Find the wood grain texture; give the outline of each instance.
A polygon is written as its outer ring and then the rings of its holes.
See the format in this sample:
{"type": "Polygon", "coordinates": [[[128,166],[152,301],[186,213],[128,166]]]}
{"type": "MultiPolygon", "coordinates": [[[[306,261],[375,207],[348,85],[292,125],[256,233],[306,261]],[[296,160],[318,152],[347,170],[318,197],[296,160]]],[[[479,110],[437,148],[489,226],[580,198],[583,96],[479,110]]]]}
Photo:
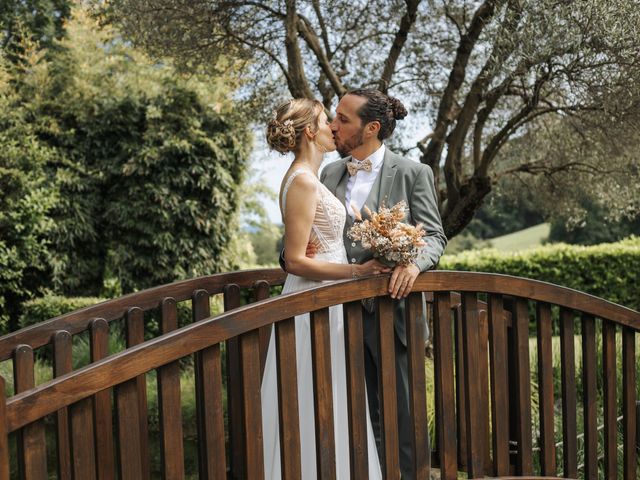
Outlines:
{"type": "MultiPolygon", "coordinates": [[[[70,442],[69,422],[68,409],[65,407],[57,411],[55,419],[56,425],[56,441],[57,465],[58,480],[71,480],[72,476],[70,442]]],[[[63,375],[72,371],[72,338],[68,331],[58,331],[52,337],[54,369],[54,377],[58,377],[63,375]]]]}
{"type": "Polygon", "coordinates": [[[434,303],[434,354],[436,418],[437,452],[439,456],[439,463],[442,480],[455,480],[457,476],[456,416],[455,407],[454,384],[452,380],[454,376],[454,344],[450,297],[449,292],[440,292],[435,294],[434,303]]]}
{"type": "Polygon", "coordinates": [[[616,356],[615,324],[605,320],[603,323],[602,335],[603,347],[603,377],[604,383],[603,387],[604,413],[604,478],[607,480],[615,480],[617,476],[617,374],[616,356]]]}
{"type": "Polygon", "coordinates": [[[379,376],[378,380],[379,390],[382,455],[380,459],[385,479],[398,479],[400,474],[399,465],[399,452],[397,414],[395,353],[394,309],[392,299],[388,296],[377,298],[378,305],[377,314],[378,330],[379,334],[378,343],[379,376]]]}
{"type": "Polygon", "coordinates": [[[508,362],[507,329],[502,297],[498,295],[490,295],[488,299],[489,345],[491,380],[491,404],[493,459],[494,474],[502,476],[509,474],[509,418],[508,375],[507,366],[508,362]]]}
{"type": "Polygon", "coordinates": [[[297,360],[295,338],[295,319],[291,318],[277,324],[275,330],[276,362],[277,366],[278,388],[279,427],[282,480],[295,480],[301,478],[300,435],[299,424],[297,360]]]}
{"type": "MultiPolygon", "coordinates": [[[[259,328],[260,348],[260,367],[261,379],[264,375],[264,371],[268,349],[273,327],[270,325],[259,328]]],[[[263,300],[269,298],[269,294],[270,286],[268,282],[264,280],[257,280],[253,286],[253,294],[252,298],[253,302],[263,300]]]]}
{"type": "MultiPolygon", "coordinates": [[[[311,305],[316,308],[353,301],[365,296],[373,296],[386,293],[387,283],[385,276],[333,283],[310,291],[302,291],[265,300],[254,306],[246,306],[184,328],[113,355],[107,360],[90,365],[64,378],[51,381],[36,388],[27,395],[17,395],[7,401],[7,415],[8,429],[12,431],[81,398],[129,379],[129,375],[136,376],[206,347],[268,324],[309,311],[311,305]],[[351,281],[357,288],[347,287],[351,281]]],[[[468,276],[451,272],[428,272],[421,275],[414,286],[415,291],[424,287],[445,288],[439,283],[451,280],[460,283],[474,281],[480,282],[490,278],[479,274],[468,276]]],[[[628,319],[612,317],[619,324],[629,323],[640,324],[640,314],[630,311],[628,319]]],[[[502,285],[503,279],[499,283],[487,282],[481,287],[486,290],[502,285]]],[[[512,290],[507,281],[506,290],[512,290]]]]}
{"type": "MultiPolygon", "coordinates": [[[[138,406],[139,434],[140,442],[140,452],[142,464],[141,479],[150,479],[150,460],[148,440],[149,439],[148,426],[147,391],[146,375],[139,375],[136,379],[138,406]]],[[[136,306],[127,311],[126,318],[126,342],[127,348],[144,343],[144,311],[136,306]]]]}
{"type": "Polygon", "coordinates": [[[94,433],[93,410],[93,403],[91,398],[85,398],[70,406],[69,411],[69,417],[71,437],[71,452],[73,471],[73,479],[79,479],[93,480],[97,479],[94,433]]]}
{"type": "MultiPolygon", "coordinates": [[[[24,426],[17,436],[18,467],[21,477],[25,480],[47,479],[46,445],[45,440],[45,432],[43,419],[24,426]]],[[[17,393],[27,391],[35,386],[34,367],[34,354],[32,348],[27,345],[20,345],[14,352],[14,386],[17,393]]]]}
{"type": "MultiPolygon", "coordinates": [[[[110,480],[115,478],[115,456],[113,436],[113,425],[111,388],[96,392],[93,399],[95,432],[97,480],[110,480]]],[[[109,326],[105,319],[98,318],[93,320],[90,325],[90,335],[91,361],[95,362],[108,356],[109,326]]]]}
{"type": "MultiPolygon", "coordinates": [[[[207,480],[226,479],[226,462],[224,421],[222,397],[222,374],[220,344],[215,344],[196,352],[194,365],[196,384],[196,408],[197,416],[200,477],[207,480]]],[[[194,323],[210,316],[209,293],[201,289],[195,291],[192,298],[192,309],[194,323]]]]}
{"type": "MultiPolygon", "coordinates": [[[[180,377],[180,365],[177,360],[159,368],[157,372],[158,406],[161,464],[162,475],[165,480],[180,480],[184,478],[184,461],[180,377]]],[[[162,335],[178,329],[177,312],[177,305],[175,299],[169,297],[162,300],[160,330],[162,335]]]]}
{"type": "Polygon", "coordinates": [[[115,387],[114,391],[117,434],[117,464],[120,480],[138,480],[143,478],[140,429],[138,392],[137,379],[132,379],[115,387]]]}
{"type": "Polygon", "coordinates": [[[244,429],[243,436],[244,442],[246,478],[257,479],[262,479],[264,475],[262,416],[260,385],[260,373],[259,335],[257,329],[243,334],[240,338],[239,344],[241,359],[242,382],[243,422],[244,429]]]}
{"type": "MultiPolygon", "coordinates": [[[[227,406],[229,430],[229,441],[231,476],[235,478],[245,478],[244,467],[243,413],[242,400],[242,379],[240,363],[240,351],[237,337],[232,337],[226,341],[226,371],[227,393],[227,406]]],[[[225,312],[241,307],[241,293],[240,286],[236,284],[229,284],[224,287],[224,308],[225,312]]]]}
{"type": "Polygon", "coordinates": [[[518,452],[516,465],[518,474],[524,476],[533,474],[532,441],[532,431],[530,371],[528,332],[529,324],[528,307],[526,299],[518,298],[515,303],[514,322],[516,345],[516,363],[515,367],[516,377],[516,439],[518,443],[518,452]]]}
{"type": "Polygon", "coordinates": [[[536,306],[537,328],[538,370],[540,430],[540,442],[541,454],[540,461],[542,474],[546,476],[556,476],[556,462],[554,420],[553,362],[552,351],[552,321],[550,304],[538,302],[536,306]]]}
{"type": "Polygon", "coordinates": [[[467,412],[467,397],[465,380],[466,376],[465,371],[466,371],[464,357],[464,322],[461,303],[453,307],[455,331],[455,378],[457,437],[458,461],[458,465],[461,470],[467,471],[468,463],[468,440],[466,420],[466,416],[463,412],[467,412]]]}
{"type": "Polygon", "coordinates": [[[364,361],[363,318],[362,305],[360,301],[347,303],[344,307],[345,349],[347,384],[347,401],[349,424],[350,469],[352,478],[368,479],[368,455],[365,383],[364,374],[364,361]]]}
{"type": "Polygon", "coordinates": [[[330,333],[329,312],[328,307],[311,313],[311,343],[313,374],[314,401],[316,458],[317,470],[319,478],[336,479],[335,434],[334,423],[331,362],[330,333]]]}
{"type": "Polygon", "coordinates": [[[623,331],[622,346],[623,351],[622,358],[623,392],[622,412],[623,418],[623,478],[626,480],[636,479],[637,459],[636,439],[637,435],[636,400],[637,402],[636,393],[637,376],[635,361],[636,354],[635,339],[635,331],[624,327],[623,331]]]}
{"type": "Polygon", "coordinates": [[[138,307],[145,311],[156,308],[163,298],[171,297],[180,302],[190,299],[193,291],[199,289],[204,289],[211,295],[222,293],[227,285],[234,284],[244,288],[250,288],[257,279],[262,279],[273,285],[283,284],[286,274],[279,268],[268,269],[250,270],[218,274],[191,279],[155,287],[77,310],[0,337],[0,361],[10,358],[14,349],[20,344],[29,344],[35,349],[43,345],[47,344],[52,334],[59,330],[66,330],[73,335],[88,330],[91,320],[95,318],[103,318],[109,322],[122,318],[130,308],[138,307]]]}
{"type": "Polygon", "coordinates": [[[480,402],[476,401],[480,396],[480,381],[479,366],[480,362],[479,349],[479,325],[476,294],[472,292],[464,292],[462,296],[463,340],[463,353],[465,373],[464,378],[465,388],[467,395],[466,410],[464,411],[467,435],[467,465],[469,477],[476,478],[484,475],[484,463],[486,443],[482,437],[483,430],[482,425],[482,418],[483,412],[480,411],[480,402]]]}
{"type": "Polygon", "coordinates": [[[5,394],[6,390],[6,386],[5,379],[0,375],[0,480],[10,480],[10,468],[9,453],[10,449],[8,432],[6,426],[6,398],[5,394]]]}
{"type": "Polygon", "coordinates": [[[582,369],[583,391],[584,433],[585,462],[584,469],[585,480],[595,480],[598,478],[597,451],[598,435],[597,428],[597,396],[596,373],[597,366],[596,353],[595,324],[595,320],[592,316],[586,315],[582,315],[582,345],[583,365],[582,369]]]}
{"type": "Polygon", "coordinates": [[[425,322],[423,309],[422,294],[413,292],[405,301],[409,378],[409,390],[410,412],[413,423],[412,428],[412,443],[415,478],[422,479],[430,479],[430,454],[428,432],[425,369],[425,322]]]}
{"type": "MultiPolygon", "coordinates": [[[[146,311],[156,307],[163,297],[173,297],[179,302],[189,299],[194,289],[206,289],[210,295],[221,293],[227,284],[235,284],[247,289],[258,279],[263,279],[273,285],[282,284],[286,275],[281,269],[263,269],[212,275],[156,287],[78,310],[0,337],[0,361],[10,358],[15,347],[20,344],[30,344],[34,349],[46,344],[56,330],[66,330],[73,334],[86,330],[91,319],[98,317],[110,321],[121,318],[129,308],[136,306],[146,311]]],[[[640,314],[632,310],[581,292],[539,281],[497,274],[470,272],[431,271],[418,275],[412,291],[476,291],[524,297],[582,311],[601,318],[615,319],[617,323],[640,330],[640,314]]],[[[359,291],[367,290],[369,297],[387,294],[388,276],[378,276],[358,280],[359,291]]],[[[356,300],[356,296],[348,298],[342,296],[340,303],[356,300]]],[[[339,289],[344,289],[343,284],[351,281],[341,281],[339,289]]]]}
{"type": "Polygon", "coordinates": [[[562,400],[563,444],[563,473],[566,478],[577,478],[577,402],[574,335],[574,315],[572,311],[564,308],[560,310],[561,371],[562,400]]]}

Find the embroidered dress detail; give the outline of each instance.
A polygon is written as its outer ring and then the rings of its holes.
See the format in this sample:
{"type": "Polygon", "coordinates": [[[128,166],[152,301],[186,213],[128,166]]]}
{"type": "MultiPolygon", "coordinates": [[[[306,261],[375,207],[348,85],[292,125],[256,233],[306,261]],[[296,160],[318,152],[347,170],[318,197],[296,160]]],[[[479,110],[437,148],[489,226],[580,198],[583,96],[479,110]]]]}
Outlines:
{"type": "Polygon", "coordinates": [[[344,250],[343,243],[343,230],[346,217],[346,213],[343,205],[319,180],[311,171],[304,168],[299,168],[291,173],[283,188],[281,201],[283,219],[286,223],[285,213],[286,209],[286,196],[291,185],[297,176],[304,174],[311,176],[317,184],[317,199],[316,210],[309,241],[317,247],[316,255],[330,254],[323,259],[341,264],[344,250]]]}

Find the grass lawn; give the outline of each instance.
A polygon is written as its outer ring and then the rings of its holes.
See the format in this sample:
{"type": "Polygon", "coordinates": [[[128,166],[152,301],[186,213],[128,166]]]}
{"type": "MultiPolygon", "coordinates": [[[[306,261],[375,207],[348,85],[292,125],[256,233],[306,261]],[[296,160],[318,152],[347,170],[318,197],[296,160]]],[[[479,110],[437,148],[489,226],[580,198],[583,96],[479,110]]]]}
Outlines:
{"type": "Polygon", "coordinates": [[[544,223],[509,234],[494,238],[489,240],[492,247],[502,251],[516,251],[539,246],[548,238],[550,230],[550,224],[546,223],[544,223]]]}

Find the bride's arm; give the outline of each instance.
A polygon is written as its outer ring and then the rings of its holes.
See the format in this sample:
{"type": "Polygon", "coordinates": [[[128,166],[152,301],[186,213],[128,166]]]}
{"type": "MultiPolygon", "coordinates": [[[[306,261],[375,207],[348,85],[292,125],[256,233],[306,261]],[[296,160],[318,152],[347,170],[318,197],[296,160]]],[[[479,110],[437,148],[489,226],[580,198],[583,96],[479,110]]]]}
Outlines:
{"type": "Polygon", "coordinates": [[[329,280],[342,279],[379,273],[387,269],[376,261],[371,261],[361,265],[340,264],[328,262],[306,257],[306,250],[316,210],[317,200],[317,185],[314,179],[306,175],[299,175],[292,183],[287,192],[284,216],[285,231],[284,240],[284,248],[286,252],[285,263],[287,272],[303,277],[315,280],[329,280]]]}

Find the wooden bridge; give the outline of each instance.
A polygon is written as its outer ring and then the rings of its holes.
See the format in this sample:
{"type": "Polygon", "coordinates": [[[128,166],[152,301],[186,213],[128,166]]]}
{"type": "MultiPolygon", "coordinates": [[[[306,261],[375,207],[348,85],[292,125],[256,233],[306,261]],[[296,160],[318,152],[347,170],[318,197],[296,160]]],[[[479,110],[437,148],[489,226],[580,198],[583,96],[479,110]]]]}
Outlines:
{"type": "MultiPolygon", "coordinates": [[[[294,315],[312,312],[314,386],[327,392],[331,389],[328,306],[344,304],[351,466],[353,479],[367,479],[367,462],[361,298],[377,297],[379,315],[383,441],[381,460],[386,479],[399,478],[398,465],[392,302],[386,294],[387,276],[337,282],[301,292],[269,298],[271,288],[282,284],[285,275],[275,268],[214,275],[153,288],[70,313],[0,338],[0,360],[13,364],[13,394],[0,400],[0,479],[144,479],[159,475],[169,480],[186,478],[180,386],[181,365],[193,362],[196,399],[199,479],[263,478],[260,385],[270,328],[276,328],[283,479],[300,478],[295,359],[294,315]],[[83,333],[91,338],[91,363],[72,371],[72,337],[83,333]],[[53,356],[52,380],[34,385],[34,355],[53,356]],[[158,412],[148,410],[147,373],[156,371],[158,412]],[[126,331],[126,350],[108,354],[109,331],[126,331]],[[193,322],[178,329],[178,308],[183,302],[191,307],[193,322]],[[226,312],[210,317],[210,297],[221,295],[226,312]],[[152,338],[144,320],[156,311],[161,333],[152,338]],[[152,441],[161,449],[159,465],[152,465],[150,451],[152,441]],[[159,427],[159,439],[148,434],[152,414],[159,427]]],[[[459,472],[467,472],[469,478],[498,476],[638,479],[636,391],[637,387],[636,354],[640,313],[576,291],[532,280],[492,274],[436,271],[420,274],[408,299],[407,328],[416,477],[428,480],[431,469],[443,479],[456,479],[459,472]],[[434,359],[425,361],[422,322],[418,321],[423,291],[433,334],[434,359]],[[428,405],[434,411],[435,441],[428,450],[428,405]],[[537,341],[530,343],[530,328],[535,324],[537,341]],[[426,389],[427,378],[434,388],[426,389]]],[[[319,477],[330,479],[335,477],[332,423],[320,420],[332,416],[331,394],[315,399],[319,477]]]]}

